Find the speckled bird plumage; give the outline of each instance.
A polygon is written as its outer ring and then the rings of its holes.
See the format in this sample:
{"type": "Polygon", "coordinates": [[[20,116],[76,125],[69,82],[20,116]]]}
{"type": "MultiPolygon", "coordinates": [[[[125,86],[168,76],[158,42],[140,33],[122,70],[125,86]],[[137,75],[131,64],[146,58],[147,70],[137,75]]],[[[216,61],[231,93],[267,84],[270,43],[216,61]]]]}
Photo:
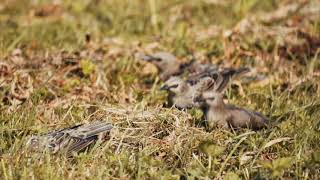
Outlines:
{"type": "Polygon", "coordinates": [[[48,151],[51,153],[65,153],[69,156],[73,154],[73,153],[77,153],[87,149],[89,147],[95,143],[99,140],[103,140],[107,139],[110,132],[113,127],[112,124],[104,122],[95,122],[88,124],[78,125],[47,133],[47,134],[37,136],[33,136],[28,139],[27,144],[28,149],[39,152],[48,151]]]}

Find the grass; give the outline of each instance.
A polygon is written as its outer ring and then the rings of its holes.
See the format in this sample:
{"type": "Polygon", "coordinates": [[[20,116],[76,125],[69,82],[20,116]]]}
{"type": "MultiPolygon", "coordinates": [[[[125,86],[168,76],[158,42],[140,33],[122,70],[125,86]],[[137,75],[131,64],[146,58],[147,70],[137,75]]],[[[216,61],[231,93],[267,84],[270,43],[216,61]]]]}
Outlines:
{"type": "Polygon", "coordinates": [[[61,1],[54,9],[51,1],[8,1],[0,3],[0,179],[75,179],[178,179],[186,177],[192,179],[318,179],[320,172],[320,151],[319,147],[320,137],[320,77],[319,44],[306,40],[294,33],[285,33],[281,29],[293,27],[306,33],[316,41],[319,36],[319,14],[311,15],[302,10],[286,19],[265,25],[256,20],[246,33],[236,33],[231,36],[226,36],[241,20],[249,16],[259,17],[272,12],[283,5],[273,0],[262,1],[250,0],[226,1],[222,4],[216,4],[211,1],[163,1],[149,0],[129,1],[101,0],[61,1]],[[245,130],[230,132],[217,129],[208,131],[203,124],[200,110],[179,111],[173,108],[162,108],[166,94],[157,90],[161,83],[157,77],[153,67],[134,58],[136,52],[154,52],[160,50],[168,51],[185,60],[194,57],[203,62],[211,62],[227,67],[249,66],[254,70],[253,76],[261,75],[266,78],[262,81],[242,81],[243,93],[238,87],[228,89],[227,96],[231,103],[258,111],[269,117],[272,125],[269,129],[256,132],[245,130]],[[30,134],[40,134],[51,130],[101,119],[107,121],[113,122],[115,126],[109,142],[97,145],[89,151],[69,159],[64,156],[26,152],[23,145],[30,134]],[[294,38],[303,39],[306,44],[300,46],[295,44],[294,38]],[[47,14],[42,18],[34,14],[47,14]],[[255,31],[256,27],[261,27],[263,31],[255,31]]]}

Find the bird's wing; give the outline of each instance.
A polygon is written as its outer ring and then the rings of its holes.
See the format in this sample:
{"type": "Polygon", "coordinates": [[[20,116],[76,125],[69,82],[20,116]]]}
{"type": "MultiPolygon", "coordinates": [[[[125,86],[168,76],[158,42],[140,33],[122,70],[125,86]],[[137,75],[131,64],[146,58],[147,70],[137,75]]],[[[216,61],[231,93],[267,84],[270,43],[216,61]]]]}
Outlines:
{"type": "Polygon", "coordinates": [[[100,122],[90,124],[86,125],[80,125],[74,126],[70,128],[66,128],[58,131],[49,133],[48,135],[50,140],[49,140],[48,144],[49,148],[53,150],[54,153],[60,151],[60,150],[65,151],[68,153],[66,154],[73,152],[78,152],[85,149],[87,147],[94,142],[99,139],[99,135],[108,134],[112,128],[113,127],[110,123],[100,122]]]}
{"type": "Polygon", "coordinates": [[[212,89],[215,83],[215,80],[209,77],[205,77],[207,78],[202,78],[198,83],[193,86],[195,90],[195,91],[200,92],[208,91],[208,90],[212,89]]]}
{"type": "Polygon", "coordinates": [[[193,84],[197,83],[203,78],[209,77],[215,80],[216,82],[220,75],[221,77],[222,75],[223,80],[229,80],[234,78],[239,77],[244,74],[250,71],[250,69],[248,68],[242,68],[236,69],[230,68],[224,69],[220,71],[215,67],[210,68],[210,66],[203,71],[196,73],[194,73],[189,76],[187,81],[191,84],[193,84]]]}
{"type": "Polygon", "coordinates": [[[238,77],[243,74],[248,72],[251,70],[248,68],[243,68],[235,69],[229,68],[231,69],[225,69],[218,73],[218,77],[217,77],[214,90],[218,92],[223,92],[227,87],[229,83],[233,78],[238,77]]]}
{"type": "Polygon", "coordinates": [[[254,129],[260,129],[267,126],[268,120],[261,114],[257,112],[242,108],[237,107],[233,105],[227,105],[228,109],[238,111],[240,111],[244,113],[248,116],[250,123],[251,128],[254,129]]]}
{"type": "Polygon", "coordinates": [[[112,124],[103,122],[96,122],[91,124],[85,125],[84,125],[80,127],[74,131],[70,131],[70,136],[79,138],[83,139],[98,135],[101,133],[107,132],[111,130],[113,128],[112,124]]]}
{"type": "Polygon", "coordinates": [[[91,136],[91,137],[83,139],[74,137],[69,139],[68,140],[62,150],[62,152],[66,153],[67,157],[68,156],[72,155],[72,153],[77,153],[83,151],[88,148],[98,140],[98,136],[91,136]]]}
{"type": "Polygon", "coordinates": [[[193,85],[194,84],[198,83],[201,79],[208,77],[212,78],[216,78],[218,73],[218,68],[217,70],[216,66],[212,66],[212,67],[207,66],[207,67],[202,68],[198,68],[201,69],[193,73],[188,76],[187,82],[193,85]]]}
{"type": "Polygon", "coordinates": [[[231,79],[239,77],[244,74],[250,72],[250,69],[245,67],[237,69],[230,68],[224,69],[221,72],[222,76],[226,78],[233,78],[231,79]]]}

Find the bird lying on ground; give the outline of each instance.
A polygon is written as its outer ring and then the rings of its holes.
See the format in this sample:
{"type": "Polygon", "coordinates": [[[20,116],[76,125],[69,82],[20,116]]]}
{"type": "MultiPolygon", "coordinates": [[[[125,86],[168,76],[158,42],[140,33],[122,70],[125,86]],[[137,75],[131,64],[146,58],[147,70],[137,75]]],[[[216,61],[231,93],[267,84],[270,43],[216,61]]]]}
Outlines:
{"type": "Polygon", "coordinates": [[[216,81],[208,84],[207,89],[202,92],[198,94],[194,97],[194,101],[201,104],[202,109],[204,113],[205,118],[208,123],[209,127],[212,128],[216,126],[225,129],[230,129],[249,128],[255,130],[267,127],[268,119],[259,113],[245,109],[237,107],[233,105],[228,105],[224,103],[223,98],[223,94],[231,78],[226,78],[220,73],[216,81]]]}
{"type": "Polygon", "coordinates": [[[186,72],[191,73],[189,74],[195,73],[197,74],[203,72],[218,70],[217,66],[216,66],[212,64],[202,64],[198,63],[194,60],[192,60],[186,63],[180,62],[173,54],[166,52],[157,52],[157,53],[150,55],[140,54],[139,53],[138,58],[151,63],[155,65],[159,71],[159,75],[160,79],[164,81],[168,80],[171,76],[178,76],[186,72]]]}
{"type": "Polygon", "coordinates": [[[184,80],[180,77],[174,76],[169,78],[162,86],[159,90],[165,90],[169,92],[167,99],[168,105],[169,107],[174,106],[180,109],[188,109],[194,107],[199,107],[199,104],[193,101],[194,95],[201,93],[202,89],[207,86],[208,82],[214,81],[218,78],[218,74],[222,74],[225,78],[229,78],[229,79],[233,78],[238,77],[243,74],[250,71],[248,68],[241,68],[237,69],[226,69],[219,72],[216,71],[199,73],[196,80],[196,76],[191,76],[188,80],[184,80]]]}
{"type": "Polygon", "coordinates": [[[104,122],[96,122],[89,124],[78,125],[60,130],[51,132],[43,135],[37,136],[33,136],[28,140],[26,144],[28,149],[32,151],[42,152],[47,151],[54,154],[57,153],[65,153],[68,157],[76,153],[84,151],[94,144],[99,140],[103,141],[108,139],[110,132],[113,127],[112,124],[104,122]]]}

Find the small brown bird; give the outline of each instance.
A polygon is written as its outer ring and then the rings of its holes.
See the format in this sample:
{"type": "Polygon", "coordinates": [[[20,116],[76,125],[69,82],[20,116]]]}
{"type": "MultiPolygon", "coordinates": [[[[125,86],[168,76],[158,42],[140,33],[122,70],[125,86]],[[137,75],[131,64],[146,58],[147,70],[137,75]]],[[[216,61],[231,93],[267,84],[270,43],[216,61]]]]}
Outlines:
{"type": "Polygon", "coordinates": [[[38,136],[33,136],[28,140],[26,144],[28,149],[32,151],[42,152],[47,151],[54,154],[57,153],[64,153],[68,156],[72,156],[75,152],[76,153],[84,151],[94,144],[99,140],[106,140],[110,132],[113,127],[112,124],[104,122],[97,122],[89,124],[78,125],[60,130],[56,131],[50,132],[46,134],[38,136]]]}
{"type": "Polygon", "coordinates": [[[249,128],[255,130],[261,129],[262,128],[267,127],[268,119],[259,113],[248,110],[230,105],[225,104],[223,100],[223,94],[231,78],[225,78],[220,73],[216,81],[209,84],[206,90],[196,96],[195,97],[194,101],[202,105],[202,109],[204,113],[205,118],[210,128],[217,126],[226,129],[230,129],[249,128]]]}
{"type": "Polygon", "coordinates": [[[201,93],[204,88],[208,86],[212,82],[214,82],[220,72],[225,78],[232,78],[237,77],[241,75],[246,72],[250,72],[248,68],[241,68],[239,69],[226,69],[219,72],[216,71],[199,73],[198,75],[193,76],[189,79],[185,81],[180,77],[175,76],[171,77],[164,83],[160,89],[168,91],[168,95],[167,99],[169,107],[174,106],[180,109],[188,109],[194,107],[199,107],[199,104],[193,101],[194,95],[201,93]],[[197,80],[195,76],[197,76],[197,80]]]}
{"type": "Polygon", "coordinates": [[[150,55],[138,54],[138,58],[146,61],[151,63],[155,65],[159,71],[160,76],[159,74],[160,79],[164,81],[168,80],[171,76],[178,76],[186,72],[190,74],[193,73],[197,74],[203,72],[217,70],[216,66],[212,64],[201,64],[197,63],[194,59],[186,63],[180,62],[173,54],[166,52],[157,52],[156,54],[150,55]]]}

